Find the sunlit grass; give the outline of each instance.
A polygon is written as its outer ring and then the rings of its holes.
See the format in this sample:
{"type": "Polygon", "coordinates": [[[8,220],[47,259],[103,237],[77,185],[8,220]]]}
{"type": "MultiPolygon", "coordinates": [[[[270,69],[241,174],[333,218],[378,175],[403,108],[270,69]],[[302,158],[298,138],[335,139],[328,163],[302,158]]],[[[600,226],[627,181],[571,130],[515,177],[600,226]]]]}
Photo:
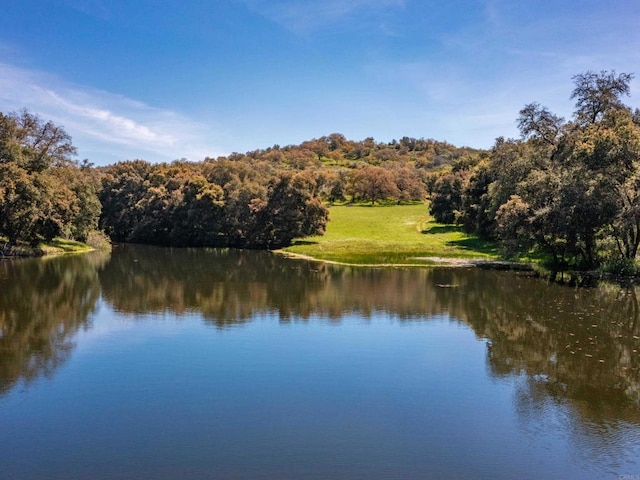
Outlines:
{"type": "Polygon", "coordinates": [[[40,249],[42,249],[45,254],[70,253],[82,252],[91,250],[91,247],[83,243],[71,240],[64,239],[60,238],[55,238],[49,242],[38,245],[40,249]]]}
{"type": "Polygon", "coordinates": [[[433,263],[423,257],[492,259],[499,258],[496,245],[465,234],[460,227],[435,223],[428,213],[428,208],[424,203],[414,205],[372,206],[333,206],[330,210],[330,218],[325,236],[311,237],[297,242],[283,251],[308,256],[322,260],[354,264],[388,264],[421,265],[433,263]]]}
{"type": "Polygon", "coordinates": [[[5,248],[7,249],[0,252],[0,254],[19,257],[37,257],[49,255],[54,255],[86,252],[94,249],[83,243],[60,238],[56,238],[48,242],[43,242],[36,246],[32,246],[24,242],[18,242],[17,244],[7,248],[8,239],[5,237],[0,237],[0,249],[5,248]]]}

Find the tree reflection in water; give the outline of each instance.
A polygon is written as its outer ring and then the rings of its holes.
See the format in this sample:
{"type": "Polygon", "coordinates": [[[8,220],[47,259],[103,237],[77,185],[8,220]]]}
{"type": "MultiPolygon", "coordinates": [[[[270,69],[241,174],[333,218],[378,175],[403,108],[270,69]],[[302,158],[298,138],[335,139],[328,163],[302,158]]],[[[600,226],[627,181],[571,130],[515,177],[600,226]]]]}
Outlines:
{"type": "Polygon", "coordinates": [[[402,321],[424,321],[435,316],[448,315],[469,325],[479,337],[488,340],[487,359],[492,375],[499,376],[525,374],[530,380],[530,398],[538,398],[540,387],[552,398],[574,400],[578,409],[589,416],[619,417],[621,413],[639,423],[640,387],[640,329],[637,288],[606,284],[596,288],[570,288],[510,272],[497,272],[474,269],[427,269],[353,268],[290,259],[264,252],[224,250],[182,250],[141,247],[124,247],[115,251],[111,261],[100,273],[103,295],[119,311],[128,313],[171,312],[178,315],[195,311],[217,327],[227,327],[250,321],[260,314],[275,313],[282,323],[320,317],[338,321],[352,313],[367,317],[383,312],[402,321]]]}
{"type": "Polygon", "coordinates": [[[580,444],[588,446],[592,438],[615,443],[625,432],[624,424],[637,431],[640,419],[640,329],[637,287],[609,285],[579,290],[508,272],[496,272],[473,269],[434,269],[351,268],[291,259],[265,252],[224,250],[172,249],[127,246],[116,248],[109,260],[87,256],[0,263],[0,393],[9,391],[20,379],[28,383],[40,375],[50,375],[71,353],[74,332],[88,325],[100,294],[118,313],[137,318],[150,313],[198,316],[217,328],[231,328],[271,313],[283,322],[302,322],[320,319],[336,322],[354,315],[370,319],[382,314],[401,323],[419,322],[446,317],[467,324],[487,345],[487,365],[493,378],[516,378],[517,384],[514,401],[522,423],[534,429],[550,405],[561,406],[567,413],[566,426],[581,439],[580,444]]]}
{"type": "Polygon", "coordinates": [[[77,331],[88,326],[91,313],[95,310],[100,291],[97,269],[109,259],[103,254],[90,254],[40,259],[0,260],[0,394],[8,391],[21,380],[27,384],[42,376],[50,376],[70,355],[74,345],[73,338],[77,331]]]}

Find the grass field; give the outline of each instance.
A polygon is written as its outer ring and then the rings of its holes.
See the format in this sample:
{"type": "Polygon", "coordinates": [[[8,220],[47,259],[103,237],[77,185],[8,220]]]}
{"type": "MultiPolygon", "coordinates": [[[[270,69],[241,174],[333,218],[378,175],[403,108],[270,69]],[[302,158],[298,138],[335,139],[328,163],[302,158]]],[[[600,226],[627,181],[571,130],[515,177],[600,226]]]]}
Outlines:
{"type": "Polygon", "coordinates": [[[495,259],[499,257],[496,245],[463,233],[459,227],[434,223],[428,212],[428,208],[424,203],[415,205],[365,206],[333,206],[330,210],[330,218],[325,236],[311,237],[299,241],[284,249],[284,252],[312,257],[321,260],[352,264],[378,265],[383,264],[414,265],[427,265],[434,262],[424,257],[438,257],[468,259],[495,259]]]}

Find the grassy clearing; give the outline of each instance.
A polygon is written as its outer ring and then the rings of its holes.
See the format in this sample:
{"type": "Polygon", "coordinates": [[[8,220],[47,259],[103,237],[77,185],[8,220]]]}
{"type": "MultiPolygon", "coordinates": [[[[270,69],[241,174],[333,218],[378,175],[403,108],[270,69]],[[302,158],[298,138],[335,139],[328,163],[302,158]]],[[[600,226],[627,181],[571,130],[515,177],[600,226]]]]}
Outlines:
{"type": "MultiPolygon", "coordinates": [[[[92,247],[83,243],[59,238],[56,238],[49,242],[45,243],[40,243],[37,247],[33,247],[25,243],[19,243],[5,251],[0,253],[10,256],[21,257],[38,257],[42,256],[75,253],[80,253],[89,251],[94,249],[92,247]]],[[[0,237],[0,249],[8,240],[4,237],[0,237]]]]}
{"type": "Polygon", "coordinates": [[[57,238],[45,244],[40,244],[39,248],[42,249],[45,255],[57,254],[78,253],[84,252],[92,250],[92,247],[80,242],[58,238],[57,238]]]}
{"type": "Polygon", "coordinates": [[[457,226],[439,224],[434,222],[428,213],[427,205],[422,204],[396,206],[332,206],[330,212],[330,219],[325,236],[306,238],[283,250],[284,252],[308,256],[321,260],[344,263],[373,265],[380,264],[425,265],[433,263],[423,257],[438,257],[462,259],[495,259],[499,257],[496,245],[466,234],[457,226]]]}

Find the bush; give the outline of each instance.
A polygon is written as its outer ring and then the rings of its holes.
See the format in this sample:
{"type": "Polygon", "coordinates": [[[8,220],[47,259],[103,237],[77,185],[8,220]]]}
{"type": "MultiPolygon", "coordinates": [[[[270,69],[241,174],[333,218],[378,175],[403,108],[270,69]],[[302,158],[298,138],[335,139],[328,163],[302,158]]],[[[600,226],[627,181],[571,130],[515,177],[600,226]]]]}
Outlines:
{"type": "Polygon", "coordinates": [[[110,251],[111,249],[111,243],[107,235],[102,231],[96,230],[92,230],[87,236],[86,244],[93,248],[97,250],[110,251]]]}
{"type": "Polygon", "coordinates": [[[634,260],[618,256],[607,259],[602,263],[600,269],[605,273],[617,275],[628,276],[637,275],[639,272],[639,268],[634,260]]]}

